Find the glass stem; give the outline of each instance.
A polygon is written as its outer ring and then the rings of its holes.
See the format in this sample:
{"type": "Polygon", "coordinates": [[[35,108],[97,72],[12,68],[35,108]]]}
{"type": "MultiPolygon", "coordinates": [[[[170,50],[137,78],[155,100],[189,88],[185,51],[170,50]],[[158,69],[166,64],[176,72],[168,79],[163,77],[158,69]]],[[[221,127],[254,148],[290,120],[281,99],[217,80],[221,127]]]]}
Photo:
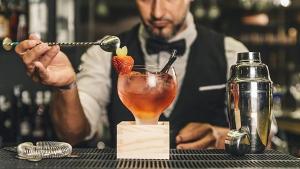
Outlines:
{"type": "Polygon", "coordinates": [[[157,125],[158,123],[158,119],[160,118],[148,119],[150,120],[146,119],[148,120],[142,119],[140,119],[135,117],[135,123],[138,125],[157,125]]]}

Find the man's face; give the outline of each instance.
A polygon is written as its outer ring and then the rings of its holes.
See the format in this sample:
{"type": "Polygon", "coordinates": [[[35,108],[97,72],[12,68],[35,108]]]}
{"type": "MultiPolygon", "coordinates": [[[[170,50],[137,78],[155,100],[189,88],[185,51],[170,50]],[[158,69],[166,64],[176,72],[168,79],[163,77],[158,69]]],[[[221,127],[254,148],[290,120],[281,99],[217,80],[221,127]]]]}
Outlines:
{"type": "Polygon", "coordinates": [[[142,20],[148,32],[153,36],[157,38],[169,39],[185,28],[186,26],[184,21],[188,10],[189,10],[190,2],[192,0],[136,0],[137,6],[139,10],[142,20]]]}

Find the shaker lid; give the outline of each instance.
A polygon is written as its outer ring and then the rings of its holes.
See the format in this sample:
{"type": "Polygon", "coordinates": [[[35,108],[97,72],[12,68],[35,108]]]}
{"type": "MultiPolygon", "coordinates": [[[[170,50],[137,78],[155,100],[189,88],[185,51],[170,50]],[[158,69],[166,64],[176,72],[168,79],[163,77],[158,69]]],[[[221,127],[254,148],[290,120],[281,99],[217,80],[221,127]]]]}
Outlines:
{"type": "Polygon", "coordinates": [[[242,53],[238,53],[237,63],[246,62],[261,62],[261,59],[260,52],[244,52],[242,53]]]}

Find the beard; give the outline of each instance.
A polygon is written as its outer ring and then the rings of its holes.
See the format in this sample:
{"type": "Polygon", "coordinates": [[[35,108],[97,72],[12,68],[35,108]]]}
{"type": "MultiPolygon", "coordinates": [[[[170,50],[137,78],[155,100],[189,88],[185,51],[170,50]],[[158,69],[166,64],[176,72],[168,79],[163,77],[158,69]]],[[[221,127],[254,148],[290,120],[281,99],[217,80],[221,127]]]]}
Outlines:
{"type": "Polygon", "coordinates": [[[164,27],[153,27],[151,23],[152,23],[156,21],[155,19],[151,19],[149,23],[151,24],[148,25],[144,22],[143,22],[145,29],[149,34],[151,37],[152,38],[153,38],[166,41],[170,39],[176,35],[185,28],[186,24],[185,22],[186,18],[186,14],[185,17],[184,17],[176,24],[169,19],[160,19],[168,22],[168,25],[164,27]]]}

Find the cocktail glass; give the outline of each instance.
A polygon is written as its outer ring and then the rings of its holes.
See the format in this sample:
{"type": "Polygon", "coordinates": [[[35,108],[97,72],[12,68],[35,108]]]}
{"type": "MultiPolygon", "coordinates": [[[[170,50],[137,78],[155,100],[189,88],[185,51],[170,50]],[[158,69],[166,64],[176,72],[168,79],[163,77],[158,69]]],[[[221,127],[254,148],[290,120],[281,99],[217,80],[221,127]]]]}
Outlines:
{"type": "Polygon", "coordinates": [[[159,68],[155,66],[149,66],[135,65],[130,73],[126,74],[119,74],[117,87],[118,89],[118,94],[122,102],[132,113],[134,115],[136,124],[157,124],[159,117],[164,110],[171,104],[175,97],[177,89],[176,75],[173,67],[171,67],[167,73],[161,73],[159,68]]]}

